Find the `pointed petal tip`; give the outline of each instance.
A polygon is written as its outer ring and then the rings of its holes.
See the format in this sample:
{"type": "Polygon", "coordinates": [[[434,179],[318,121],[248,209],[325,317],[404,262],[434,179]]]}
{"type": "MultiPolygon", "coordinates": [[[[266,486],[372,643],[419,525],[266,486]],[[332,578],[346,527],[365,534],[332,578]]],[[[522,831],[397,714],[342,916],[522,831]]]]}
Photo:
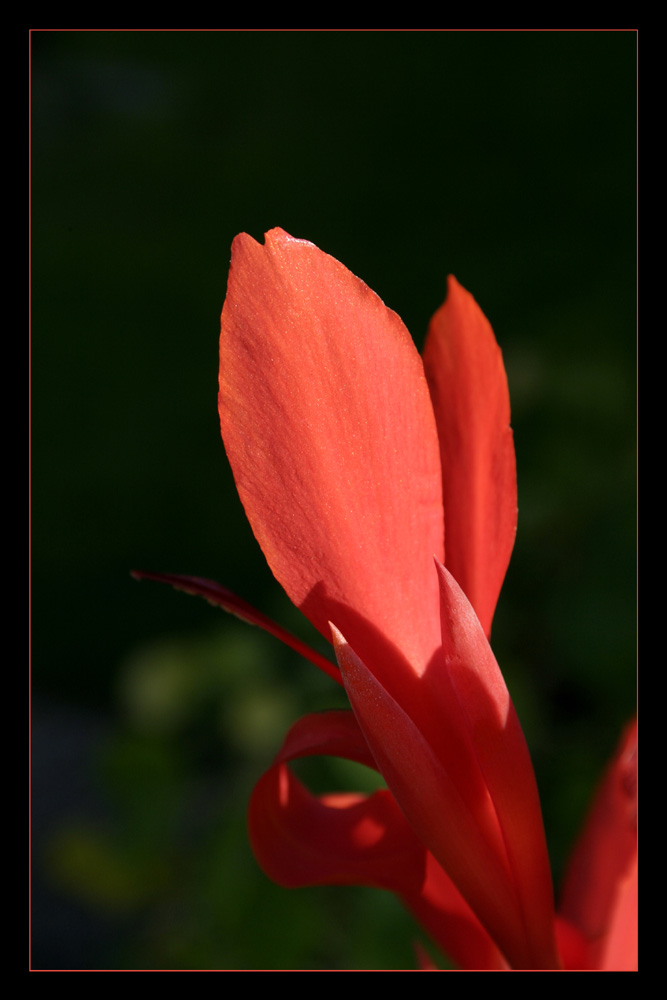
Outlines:
{"type": "MultiPolygon", "coordinates": [[[[488,323],[475,297],[452,273],[447,276],[447,293],[443,307],[456,305],[460,307],[468,303],[483,316],[484,320],[488,323]]],[[[500,353],[500,348],[496,341],[496,346],[500,353]]]]}
{"type": "Polygon", "coordinates": [[[335,625],[330,621],[328,623],[331,633],[332,639],[332,643],[335,649],[337,649],[344,645],[347,645],[345,638],[335,625]]]}
{"type": "MultiPolygon", "coordinates": [[[[464,607],[469,606],[469,601],[465,597],[452,574],[435,554],[433,557],[439,585],[441,601],[441,616],[442,614],[442,602],[444,593],[449,591],[453,585],[454,591],[458,595],[459,591],[464,599],[464,607]]],[[[472,604],[469,610],[474,611],[472,604]]]]}
{"type": "Polygon", "coordinates": [[[445,575],[450,576],[449,571],[447,571],[445,566],[436,554],[433,554],[433,558],[436,569],[439,575],[445,575]]]}
{"type": "Polygon", "coordinates": [[[305,239],[293,236],[278,226],[273,228],[264,233],[265,245],[279,244],[280,243],[286,244],[293,243],[312,247],[318,249],[313,242],[305,239]]]}
{"type": "Polygon", "coordinates": [[[264,232],[263,239],[256,240],[255,238],[245,231],[240,233],[235,236],[232,242],[232,254],[250,242],[262,248],[266,248],[270,249],[282,245],[293,244],[297,244],[316,247],[311,241],[300,238],[294,237],[282,228],[278,227],[274,227],[264,232]]]}
{"type": "MultiPolygon", "coordinates": [[[[334,650],[343,684],[349,696],[353,709],[355,703],[351,693],[359,683],[363,683],[365,675],[372,676],[365,664],[357,654],[340,631],[333,623],[329,622],[334,650]]],[[[373,676],[373,683],[377,682],[373,676]]]]}

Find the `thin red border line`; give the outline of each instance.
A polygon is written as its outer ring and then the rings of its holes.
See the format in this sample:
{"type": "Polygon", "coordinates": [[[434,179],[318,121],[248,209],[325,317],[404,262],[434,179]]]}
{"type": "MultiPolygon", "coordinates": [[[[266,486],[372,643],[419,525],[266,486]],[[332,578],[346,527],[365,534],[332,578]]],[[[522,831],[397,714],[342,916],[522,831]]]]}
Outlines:
{"type": "Polygon", "coordinates": [[[588,28],[555,27],[545,28],[540,27],[522,28],[518,27],[502,28],[485,27],[407,28],[239,28],[34,28],[29,29],[29,35],[36,32],[69,33],[224,33],[382,33],[603,33],[634,33],[638,35],[639,29],[633,26],[626,27],[610,27],[588,28]]]}
{"type": "Polygon", "coordinates": [[[31,838],[32,826],[32,765],[31,750],[32,746],[31,715],[32,705],[31,700],[32,682],[31,637],[31,420],[31,204],[31,157],[32,153],[31,140],[32,136],[31,127],[31,31],[28,35],[28,212],[28,394],[28,444],[29,456],[28,479],[28,954],[28,968],[32,969],[31,937],[32,921],[32,842],[31,838]]]}

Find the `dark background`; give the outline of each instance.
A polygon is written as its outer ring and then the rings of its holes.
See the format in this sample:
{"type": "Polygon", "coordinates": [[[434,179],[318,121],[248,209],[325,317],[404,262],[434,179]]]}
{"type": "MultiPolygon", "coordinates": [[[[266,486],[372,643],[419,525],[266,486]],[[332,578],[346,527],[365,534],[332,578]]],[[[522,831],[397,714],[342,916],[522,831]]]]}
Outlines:
{"type": "MultiPolygon", "coordinates": [[[[259,873],[247,845],[243,816],[249,792],[299,713],[341,703],[332,683],[269,638],[193,598],[129,578],[132,567],[216,578],[294,631],[318,643],[273,580],[245,521],[220,439],[217,418],[217,337],[232,238],[242,230],[257,238],[274,225],[315,243],[357,273],[402,317],[420,346],[451,271],[473,293],[490,319],[504,353],[510,386],[518,465],[520,515],[516,549],[494,623],[494,649],[514,697],[534,758],[557,882],[598,776],[635,704],[636,34],[632,31],[538,32],[32,31],[32,442],[33,968],[412,968],[418,930],[391,896],[363,888],[281,891],[259,873]]],[[[334,764],[312,780],[349,787],[347,768],[334,764]]]]}

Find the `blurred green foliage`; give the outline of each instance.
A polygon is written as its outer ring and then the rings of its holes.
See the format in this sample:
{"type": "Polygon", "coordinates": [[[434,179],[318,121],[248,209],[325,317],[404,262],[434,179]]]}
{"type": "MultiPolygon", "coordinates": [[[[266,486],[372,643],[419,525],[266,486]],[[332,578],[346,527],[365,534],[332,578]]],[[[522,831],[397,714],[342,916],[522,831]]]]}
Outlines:
{"type": "MultiPolygon", "coordinates": [[[[415,929],[392,898],[361,889],[279,891],[257,871],[246,842],[243,814],[250,790],[298,713],[339,704],[340,692],[276,643],[180,593],[130,580],[130,568],[198,574],[220,580],[293,631],[326,649],[272,580],[239,505],[217,427],[217,332],[232,238],[242,229],[257,237],[276,224],[316,243],[364,279],[403,318],[419,344],[452,272],[472,291],[491,320],[504,353],[510,385],[518,463],[520,518],[516,548],[494,625],[494,648],[512,691],[533,753],[557,878],[596,781],[635,699],[636,35],[632,32],[333,32],[36,31],[32,32],[32,406],[33,692],[42,704],[104,719],[107,736],[89,747],[102,817],[84,800],[46,821],[34,843],[38,878],[83,901],[87,913],[120,914],[107,941],[59,950],[46,932],[34,935],[34,961],[133,968],[412,967],[415,929]]],[[[37,798],[45,785],[41,744],[33,759],[37,798]]]]}

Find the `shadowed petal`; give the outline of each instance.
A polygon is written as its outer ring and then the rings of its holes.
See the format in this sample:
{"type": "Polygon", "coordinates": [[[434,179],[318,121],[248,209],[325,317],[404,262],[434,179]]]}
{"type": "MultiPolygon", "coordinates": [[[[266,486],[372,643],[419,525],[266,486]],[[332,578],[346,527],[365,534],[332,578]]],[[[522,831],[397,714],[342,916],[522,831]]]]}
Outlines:
{"type": "MultiPolygon", "coordinates": [[[[332,626],[335,651],[352,707],[379,769],[418,837],[445,870],[511,964],[517,968],[545,968],[546,949],[537,957],[528,936],[516,886],[504,852],[488,822],[485,801],[478,802],[456,783],[454,775],[448,771],[416,724],[368,669],[337,630],[332,626]]],[[[552,968],[557,964],[554,947],[547,955],[552,968]]],[[[480,628],[471,608],[469,614],[480,628]]]]}
{"type": "Polygon", "coordinates": [[[365,741],[351,712],[327,712],[302,718],[290,731],[273,765],[257,784],[250,801],[248,817],[250,839],[256,858],[267,875],[279,884],[289,887],[323,884],[356,884],[379,887],[402,893],[417,894],[424,880],[425,852],[390,793],[383,789],[368,797],[356,794],[336,794],[319,797],[313,796],[287,768],[287,761],[310,755],[337,755],[374,767],[365,741]]]}
{"type": "Polygon", "coordinates": [[[517,496],[515,455],[510,420],[509,392],[501,352],[488,321],[472,296],[450,275],[447,299],[431,320],[423,357],[437,423],[440,446],[446,528],[446,565],[468,597],[488,637],[495,608],[515,540],[517,517],[517,496]]]}
{"type": "Polygon", "coordinates": [[[451,574],[442,565],[437,565],[441,589],[441,611],[444,670],[450,679],[467,726],[472,745],[497,815],[523,917],[526,953],[524,961],[527,967],[556,968],[558,963],[554,934],[554,911],[552,883],[538,792],[531,760],[519,722],[500,670],[472,606],[451,574]]]}
{"type": "Polygon", "coordinates": [[[508,966],[499,950],[443,869],[429,852],[427,858],[425,883],[418,894],[404,894],[403,898],[405,903],[420,923],[453,961],[462,969],[494,971],[507,970],[508,966]]]}
{"type": "Polygon", "coordinates": [[[247,516],[272,570],[290,597],[328,639],[328,620],[336,620],[363,655],[381,664],[387,675],[401,676],[407,664],[419,674],[439,645],[437,588],[432,578],[431,555],[443,551],[443,520],[437,431],[422,362],[403,323],[361,280],[313,245],[274,228],[261,246],[245,233],[235,239],[221,331],[219,412],[223,439],[247,516]],[[398,581],[388,590],[386,580],[398,581]]]}
{"type": "Polygon", "coordinates": [[[474,969],[506,969],[502,956],[447,875],[421,844],[390,792],[384,789],[368,797],[356,794],[313,795],[288,771],[288,761],[311,755],[337,755],[375,768],[374,761],[352,712],[332,711],[305,716],[292,726],[271,769],[259,781],[253,793],[249,811],[250,839],[259,864],[274,881],[291,888],[319,884],[354,884],[374,886],[395,892],[434,940],[460,967],[474,969]]]}
{"type": "Polygon", "coordinates": [[[308,756],[337,756],[363,765],[377,771],[376,764],[353,713],[348,710],[331,710],[304,716],[292,725],[274,762],[279,763],[308,756]]]}

